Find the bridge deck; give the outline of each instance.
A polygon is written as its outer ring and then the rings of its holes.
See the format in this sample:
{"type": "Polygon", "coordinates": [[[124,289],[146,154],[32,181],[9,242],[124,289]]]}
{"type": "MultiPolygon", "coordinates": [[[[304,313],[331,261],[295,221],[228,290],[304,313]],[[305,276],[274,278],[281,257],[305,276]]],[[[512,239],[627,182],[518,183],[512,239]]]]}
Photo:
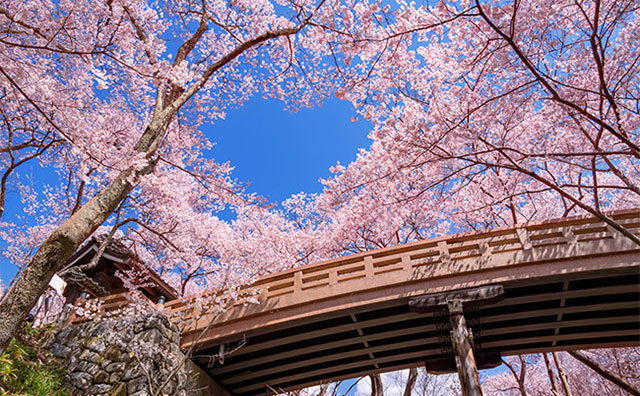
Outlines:
{"type": "MultiPolygon", "coordinates": [[[[419,365],[426,361],[451,356],[448,318],[445,311],[428,314],[410,313],[406,302],[413,296],[499,283],[505,287],[505,299],[493,305],[466,312],[467,321],[474,334],[476,351],[509,354],[612,346],[640,345],[640,248],[596,219],[583,217],[441,238],[351,256],[275,274],[259,281],[262,304],[239,306],[219,317],[204,318],[185,331],[183,347],[198,339],[197,362],[232,395],[254,395],[264,393],[267,386],[277,389],[295,389],[320,382],[419,365]],[[243,340],[245,344],[219,364],[206,357],[218,353],[221,343],[229,350],[243,340]]],[[[636,233],[640,233],[640,210],[615,214],[615,219],[636,233]]],[[[174,303],[170,311],[179,312],[185,307],[174,303]]]]}

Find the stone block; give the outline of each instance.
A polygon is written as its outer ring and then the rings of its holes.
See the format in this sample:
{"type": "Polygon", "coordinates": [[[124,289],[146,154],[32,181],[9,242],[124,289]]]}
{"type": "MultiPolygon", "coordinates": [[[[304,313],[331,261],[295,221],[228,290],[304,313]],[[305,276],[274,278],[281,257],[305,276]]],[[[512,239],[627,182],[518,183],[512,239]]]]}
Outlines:
{"type": "Polygon", "coordinates": [[[86,389],[92,384],[93,376],[87,373],[83,372],[73,372],[69,377],[69,383],[75,387],[81,389],[86,389]]]}
{"type": "Polygon", "coordinates": [[[92,394],[105,393],[110,391],[112,387],[111,385],[107,384],[94,384],[88,391],[92,394]]]}
{"type": "Polygon", "coordinates": [[[145,377],[138,377],[140,378],[135,378],[127,382],[127,391],[129,395],[130,395],[142,390],[146,391],[148,387],[147,380],[145,377]]]}
{"type": "Polygon", "coordinates": [[[101,353],[105,351],[107,347],[104,337],[100,336],[96,336],[98,337],[93,337],[88,341],[87,348],[94,352],[101,353]]]}
{"type": "Polygon", "coordinates": [[[71,371],[75,370],[75,369],[80,361],[79,360],[79,356],[81,352],[77,350],[73,350],[71,353],[70,357],[67,362],[68,362],[68,367],[71,371]]]}
{"type": "Polygon", "coordinates": [[[71,355],[72,349],[59,342],[53,342],[47,347],[50,353],[52,353],[55,357],[59,358],[64,359],[68,358],[71,355]]]}
{"type": "Polygon", "coordinates": [[[99,370],[94,376],[93,382],[96,383],[105,383],[109,382],[109,375],[106,371],[102,370],[99,370]]]}
{"type": "Polygon", "coordinates": [[[126,383],[122,382],[118,382],[112,386],[111,390],[108,395],[111,396],[127,396],[127,387],[126,383]]]}
{"type": "Polygon", "coordinates": [[[109,373],[120,372],[124,371],[126,367],[126,363],[122,362],[115,362],[109,364],[105,366],[105,370],[109,373]]]}
{"type": "Polygon", "coordinates": [[[99,371],[101,367],[97,364],[86,361],[82,361],[76,366],[76,371],[79,371],[87,373],[91,375],[93,375],[99,371]]]}
{"type": "Polygon", "coordinates": [[[164,345],[167,340],[160,331],[154,328],[153,329],[149,329],[142,333],[141,334],[141,339],[146,342],[149,342],[154,343],[160,345],[164,345]]]}
{"type": "Polygon", "coordinates": [[[149,395],[151,394],[144,390],[139,391],[132,394],[129,394],[129,396],[151,396],[149,395]]]}
{"type": "Polygon", "coordinates": [[[126,381],[142,376],[144,373],[142,369],[138,364],[135,364],[130,366],[125,369],[123,374],[122,379],[126,381]]]}
{"type": "Polygon", "coordinates": [[[180,368],[160,393],[165,396],[185,396],[195,394],[184,389],[212,388],[207,384],[201,384],[201,380],[192,374],[187,366],[194,365],[187,359],[183,368],[182,362],[186,359],[179,346],[180,330],[163,316],[156,313],[142,316],[136,319],[118,320],[88,323],[68,328],[57,333],[49,348],[66,360],[67,367],[72,374],[67,378],[74,394],[90,394],[96,396],[149,396],[147,372],[153,377],[153,386],[160,386],[173,371],[178,364],[180,368]],[[155,343],[158,349],[150,356],[135,356],[137,346],[141,341],[155,343]],[[139,365],[144,364],[146,371],[139,365]]]}
{"type": "Polygon", "coordinates": [[[106,360],[115,361],[120,361],[122,357],[122,354],[121,349],[114,345],[110,345],[109,347],[105,349],[103,355],[106,360]]]}
{"type": "Polygon", "coordinates": [[[132,352],[131,352],[127,354],[123,354],[121,358],[121,361],[125,362],[129,362],[134,358],[135,354],[132,352]]]}
{"type": "Polygon", "coordinates": [[[114,383],[118,382],[121,378],[122,377],[122,373],[120,372],[115,372],[110,374],[108,382],[110,383],[114,383]]]}
{"type": "Polygon", "coordinates": [[[99,354],[88,349],[84,349],[78,358],[82,361],[86,361],[94,363],[102,362],[104,360],[99,354]]]}

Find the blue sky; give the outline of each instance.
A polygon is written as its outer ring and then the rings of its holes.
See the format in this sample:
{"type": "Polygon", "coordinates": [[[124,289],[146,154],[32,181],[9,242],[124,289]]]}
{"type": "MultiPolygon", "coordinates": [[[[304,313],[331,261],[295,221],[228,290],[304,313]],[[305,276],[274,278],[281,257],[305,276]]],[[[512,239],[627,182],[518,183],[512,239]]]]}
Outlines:
{"type": "Polygon", "coordinates": [[[263,195],[271,202],[275,201],[279,202],[298,192],[320,192],[322,187],[318,179],[330,176],[329,167],[335,165],[337,160],[345,165],[355,159],[358,148],[369,148],[370,142],[367,136],[370,125],[367,121],[350,122],[352,117],[357,117],[350,103],[331,98],[321,106],[311,109],[303,109],[295,113],[284,111],[282,102],[272,99],[254,98],[240,108],[229,112],[227,118],[205,128],[205,133],[217,143],[212,152],[214,158],[219,161],[230,161],[235,168],[233,174],[238,180],[251,183],[249,190],[263,195]]]}
{"type": "MultiPolygon", "coordinates": [[[[233,177],[249,185],[248,190],[265,197],[270,202],[280,202],[297,192],[320,192],[323,188],[317,179],[330,176],[329,168],[339,161],[344,165],[355,159],[358,148],[369,148],[370,140],[366,137],[371,125],[366,121],[350,122],[356,114],[350,103],[330,98],[321,106],[310,109],[303,109],[295,113],[284,110],[284,104],[278,100],[254,97],[243,106],[229,111],[225,119],[202,128],[204,133],[213,141],[217,143],[209,154],[220,162],[229,161],[234,166],[233,177]]],[[[0,279],[7,284],[15,273],[16,267],[4,260],[0,260],[0,279]]],[[[8,206],[3,220],[12,221],[18,213],[8,206]]],[[[46,177],[47,171],[39,169],[37,165],[32,165],[34,174],[38,177],[46,177]]],[[[17,199],[17,194],[8,197],[8,203],[17,199]]]]}

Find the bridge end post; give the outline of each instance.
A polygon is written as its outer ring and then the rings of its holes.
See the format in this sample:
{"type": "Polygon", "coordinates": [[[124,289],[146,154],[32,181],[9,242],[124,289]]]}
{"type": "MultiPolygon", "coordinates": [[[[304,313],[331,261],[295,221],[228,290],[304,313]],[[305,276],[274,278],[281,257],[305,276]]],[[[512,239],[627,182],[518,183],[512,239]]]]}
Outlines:
{"type": "Polygon", "coordinates": [[[456,365],[457,370],[462,390],[463,396],[482,396],[481,388],[471,340],[469,332],[467,328],[463,312],[462,301],[458,299],[447,301],[449,316],[452,329],[451,334],[451,338],[456,365]]]}

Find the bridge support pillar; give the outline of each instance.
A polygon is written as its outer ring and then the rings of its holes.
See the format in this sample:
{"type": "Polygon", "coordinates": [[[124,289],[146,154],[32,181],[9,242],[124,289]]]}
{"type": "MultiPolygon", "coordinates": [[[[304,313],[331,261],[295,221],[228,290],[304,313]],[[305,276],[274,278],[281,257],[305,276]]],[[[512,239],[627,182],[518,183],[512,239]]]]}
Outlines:
{"type": "Polygon", "coordinates": [[[451,338],[456,365],[462,390],[463,396],[482,396],[478,373],[474,355],[472,342],[466,323],[463,312],[462,301],[458,299],[447,301],[449,316],[452,329],[451,334],[451,338]]]}
{"type": "MultiPolygon", "coordinates": [[[[451,339],[456,369],[460,380],[463,396],[482,396],[477,367],[473,349],[473,342],[470,332],[467,328],[463,310],[463,302],[469,307],[493,304],[504,298],[504,287],[499,284],[420,296],[412,298],[408,302],[410,310],[414,312],[427,313],[440,311],[448,309],[451,328],[451,339]]],[[[479,355],[481,368],[497,367],[500,361],[499,353],[479,355]]],[[[438,369],[434,372],[453,372],[451,358],[446,358],[434,361],[438,369]]],[[[430,363],[425,362],[428,372],[430,363]]]]}

